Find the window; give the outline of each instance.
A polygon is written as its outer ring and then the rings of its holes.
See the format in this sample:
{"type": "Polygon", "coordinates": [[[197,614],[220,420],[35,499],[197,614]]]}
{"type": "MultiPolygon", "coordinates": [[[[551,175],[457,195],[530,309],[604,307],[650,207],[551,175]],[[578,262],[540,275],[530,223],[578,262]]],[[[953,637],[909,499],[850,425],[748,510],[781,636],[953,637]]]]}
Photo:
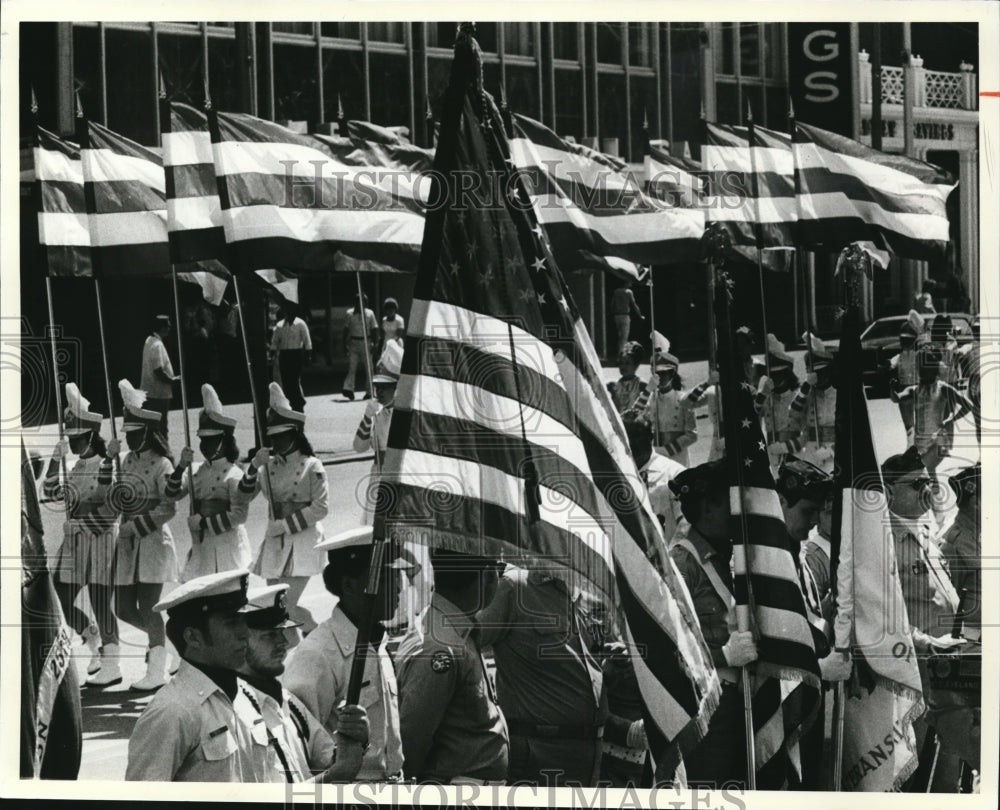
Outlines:
{"type": "Polygon", "coordinates": [[[653,68],[653,43],[656,32],[656,24],[644,23],[628,23],[629,45],[629,64],[632,66],[653,68]]]}
{"type": "Polygon", "coordinates": [[[73,32],[74,49],[73,47],[74,75],[77,92],[85,114],[92,120],[103,120],[105,116],[101,91],[101,68],[99,56],[99,33],[97,28],[75,26],[73,32]]]}
{"type": "Polygon", "coordinates": [[[623,61],[622,42],[622,23],[596,23],[597,31],[597,61],[601,63],[621,65],[623,61]]]}
{"type": "Polygon", "coordinates": [[[784,39],[784,32],[782,23],[766,23],[764,33],[765,33],[764,46],[765,78],[785,80],[784,39]]]}
{"type": "Polygon", "coordinates": [[[555,112],[556,116],[555,127],[557,133],[562,136],[572,136],[579,141],[583,134],[585,125],[583,118],[582,89],[580,72],[576,70],[557,70],[555,80],[556,87],[555,100],[555,112]]]}
{"type": "Polygon", "coordinates": [[[644,119],[648,120],[649,126],[648,136],[654,138],[659,136],[656,119],[656,81],[654,77],[631,77],[630,84],[630,110],[632,129],[632,138],[631,149],[627,156],[634,161],[641,160],[644,152],[647,134],[643,129],[643,123],[644,119]]]}
{"type": "Polygon", "coordinates": [[[326,48],[323,54],[324,88],[324,97],[325,115],[328,122],[337,121],[338,99],[341,102],[346,119],[365,120],[362,56],[360,52],[326,48]]]}
{"type": "MultiPolygon", "coordinates": [[[[741,110],[741,114],[738,120],[746,124],[746,118],[748,106],[752,111],[755,124],[759,126],[769,126],[766,116],[766,110],[764,109],[763,90],[762,86],[758,85],[743,84],[741,88],[742,93],[741,110]]],[[[781,127],[779,122],[777,129],[786,129],[785,127],[781,127]]]]}
{"type": "Polygon", "coordinates": [[[623,155],[628,146],[626,138],[626,104],[625,79],[624,75],[600,74],[598,78],[599,103],[598,107],[599,133],[601,141],[601,149],[604,150],[604,140],[610,138],[618,138],[618,155],[623,155]]]}
{"type": "Polygon", "coordinates": [[[109,80],[107,90],[107,127],[143,144],[155,145],[159,139],[156,130],[155,108],[158,96],[152,54],[152,31],[126,31],[110,29],[106,33],[106,44],[105,55],[109,80]]]}
{"type": "Polygon", "coordinates": [[[580,23],[566,23],[558,22],[553,24],[553,54],[555,59],[579,61],[580,57],[579,50],[579,35],[580,23]]]}
{"type": "Polygon", "coordinates": [[[218,110],[238,110],[236,94],[237,81],[236,80],[237,70],[235,50],[235,40],[223,39],[209,39],[209,83],[213,106],[218,110]]]}
{"type": "Polygon", "coordinates": [[[719,82],[716,88],[716,121],[726,124],[737,124],[743,121],[743,116],[740,109],[736,83],[726,82],[719,82]]]}
{"type": "Polygon", "coordinates": [[[760,23],[740,23],[740,68],[742,76],[756,77],[761,75],[760,62],[760,23]]]}
{"type": "Polygon", "coordinates": [[[526,56],[535,56],[535,24],[530,22],[504,22],[503,26],[504,40],[504,50],[506,54],[526,56]]]}
{"type": "Polygon", "coordinates": [[[203,102],[204,91],[202,77],[201,41],[199,37],[159,34],[159,68],[165,82],[167,92],[172,100],[187,103],[200,109],[203,102]]]}
{"type": "MultiPolygon", "coordinates": [[[[457,23],[446,22],[428,24],[427,47],[438,47],[452,49],[456,38],[458,27],[457,23]]],[[[476,27],[476,37],[481,49],[485,52],[497,53],[497,23],[488,23],[477,22],[476,27]]]]}
{"type": "Polygon", "coordinates": [[[312,22],[271,22],[272,31],[279,33],[288,33],[313,36],[314,32],[312,22]]]}
{"type": "Polygon", "coordinates": [[[789,105],[787,88],[782,86],[768,85],[766,97],[766,126],[772,129],[784,132],[788,131],[788,111],[789,105]]]}
{"type": "Polygon", "coordinates": [[[361,36],[361,24],[356,22],[320,22],[322,36],[327,37],[332,37],[355,40],[360,40],[361,36]]]}
{"type": "Polygon", "coordinates": [[[368,39],[381,42],[405,43],[406,39],[406,23],[402,22],[368,22],[367,27],[368,39]]]}
{"type": "Polygon", "coordinates": [[[276,43],[273,47],[274,57],[274,69],[275,119],[314,122],[318,119],[318,104],[316,52],[314,47],[276,43]]]}
{"type": "Polygon", "coordinates": [[[671,23],[669,32],[670,40],[670,99],[671,107],[669,119],[671,130],[663,135],[672,141],[688,141],[694,150],[700,139],[700,103],[692,103],[692,99],[701,99],[701,45],[700,38],[701,26],[697,24],[671,23]]]}
{"type": "Polygon", "coordinates": [[[506,68],[507,82],[506,92],[509,106],[514,111],[536,119],[541,119],[538,79],[537,68],[511,65],[506,68]]]}
{"type": "Polygon", "coordinates": [[[733,23],[720,23],[719,47],[716,57],[716,69],[718,73],[725,75],[735,75],[735,62],[734,58],[735,46],[735,32],[733,23]]]}
{"type": "Polygon", "coordinates": [[[372,53],[370,57],[371,117],[372,122],[385,126],[410,126],[410,108],[411,100],[409,91],[401,92],[402,88],[409,88],[410,82],[407,57],[402,54],[390,54],[372,53]]]}

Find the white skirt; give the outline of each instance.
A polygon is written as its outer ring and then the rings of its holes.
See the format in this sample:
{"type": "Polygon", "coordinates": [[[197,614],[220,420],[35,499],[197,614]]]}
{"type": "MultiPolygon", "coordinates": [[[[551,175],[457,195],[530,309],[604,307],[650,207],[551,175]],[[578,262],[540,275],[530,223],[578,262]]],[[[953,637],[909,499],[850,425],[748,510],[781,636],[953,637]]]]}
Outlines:
{"type": "Polygon", "coordinates": [[[114,585],[115,545],[117,534],[117,523],[103,532],[94,532],[85,526],[82,521],[73,519],[66,521],[71,530],[57,552],[56,577],[59,582],[78,585],[93,584],[109,586],[114,585]]]}
{"type": "Polygon", "coordinates": [[[115,585],[129,585],[141,583],[161,584],[178,581],[178,563],[173,539],[168,526],[164,525],[162,528],[140,539],[134,536],[126,538],[119,537],[116,548],[115,577],[115,585]]]}
{"type": "Polygon", "coordinates": [[[181,578],[182,583],[198,577],[225,571],[248,568],[252,558],[252,551],[245,527],[241,524],[219,535],[208,536],[200,540],[193,540],[181,578]]]}
{"type": "Polygon", "coordinates": [[[313,548],[324,536],[321,526],[317,524],[295,534],[266,538],[261,545],[251,571],[266,579],[309,576],[321,573],[326,563],[326,554],[322,551],[317,551],[313,548]]]}

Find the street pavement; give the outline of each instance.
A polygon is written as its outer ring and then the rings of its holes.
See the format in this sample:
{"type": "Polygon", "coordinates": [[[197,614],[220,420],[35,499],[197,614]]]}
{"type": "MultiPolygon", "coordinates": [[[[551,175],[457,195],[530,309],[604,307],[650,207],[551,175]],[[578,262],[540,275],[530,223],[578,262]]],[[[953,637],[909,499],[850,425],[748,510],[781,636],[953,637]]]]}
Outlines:
{"type": "MultiPolygon", "coordinates": [[[[127,625],[121,624],[123,683],[104,690],[82,689],[84,740],[80,779],[124,780],[128,738],[137,719],[152,695],[129,692],[129,684],[141,678],[144,671],[145,635],[127,625]]],[[[308,397],[306,432],[326,466],[330,484],[329,515],[323,522],[328,536],[360,523],[367,476],[371,467],[370,457],[360,457],[353,453],[350,443],[367,403],[359,399],[349,403],[337,394],[308,397]]],[[[887,399],[869,401],[869,413],[879,461],[906,449],[905,435],[896,405],[887,399]]],[[[976,462],[980,458],[971,418],[967,418],[958,425],[954,455],[942,464],[941,473],[976,462]]],[[[336,601],[325,591],[320,577],[314,577],[307,587],[300,604],[311,611],[318,622],[328,617],[336,601]]],[[[46,548],[52,561],[62,537],[63,507],[58,503],[42,503],[46,548]]],[[[243,452],[255,445],[250,404],[228,406],[225,411],[240,420],[235,432],[238,444],[243,452]]],[[[55,426],[25,430],[24,443],[47,461],[57,437],[55,426]]],[[[266,502],[258,497],[251,506],[246,527],[255,553],[260,544],[267,521],[266,502]]],[[[189,507],[186,500],[178,504],[178,514],[170,524],[180,560],[185,560],[191,545],[184,519],[189,507]]],[[[185,420],[178,409],[169,414],[169,441],[176,455],[183,442],[185,420]]],[[[707,375],[706,361],[682,364],[680,370],[686,389],[702,381],[707,375]]],[[[707,460],[709,441],[702,437],[689,451],[692,466],[707,460]]],[[[85,680],[88,657],[85,646],[74,646],[81,682],[85,680]]],[[[698,419],[699,435],[709,437],[712,429],[706,417],[698,419]]],[[[793,353],[800,376],[804,373],[802,352],[793,353]]],[[[610,382],[619,376],[615,368],[605,368],[604,377],[610,382]]],[[[197,410],[191,409],[189,418],[192,432],[197,428],[197,410]]],[[[264,584],[258,577],[251,577],[251,588],[264,584]]],[[[647,365],[638,372],[643,379],[649,378],[647,365]]],[[[102,435],[111,435],[107,424],[102,435]]],[[[166,585],[165,592],[176,585],[166,585]]]]}

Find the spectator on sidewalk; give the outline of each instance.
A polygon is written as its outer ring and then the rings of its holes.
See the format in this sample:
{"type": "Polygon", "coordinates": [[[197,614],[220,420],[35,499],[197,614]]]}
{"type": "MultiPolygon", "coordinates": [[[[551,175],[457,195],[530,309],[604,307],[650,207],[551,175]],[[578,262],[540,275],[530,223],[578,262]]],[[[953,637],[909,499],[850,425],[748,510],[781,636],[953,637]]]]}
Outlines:
{"type": "Polygon", "coordinates": [[[305,399],[301,384],[301,375],[304,364],[311,359],[312,343],[308,327],[302,319],[296,316],[294,305],[283,298],[278,306],[282,318],[275,327],[270,346],[270,351],[277,356],[282,388],[286,393],[293,410],[304,411],[305,399]]]}
{"type": "Polygon", "coordinates": [[[168,315],[158,315],[154,318],[151,334],[147,337],[143,348],[140,389],[147,393],[143,408],[161,414],[160,431],[165,438],[168,434],[168,422],[167,415],[170,409],[173,393],[173,383],[180,379],[174,372],[164,341],[172,332],[172,323],[168,315]]]}
{"type": "Polygon", "coordinates": [[[374,312],[367,307],[367,296],[362,296],[355,301],[355,306],[348,310],[343,335],[343,339],[348,359],[348,369],[342,389],[344,397],[353,401],[356,388],[357,374],[359,367],[364,371],[367,367],[365,353],[371,354],[378,332],[378,324],[374,312]]]}

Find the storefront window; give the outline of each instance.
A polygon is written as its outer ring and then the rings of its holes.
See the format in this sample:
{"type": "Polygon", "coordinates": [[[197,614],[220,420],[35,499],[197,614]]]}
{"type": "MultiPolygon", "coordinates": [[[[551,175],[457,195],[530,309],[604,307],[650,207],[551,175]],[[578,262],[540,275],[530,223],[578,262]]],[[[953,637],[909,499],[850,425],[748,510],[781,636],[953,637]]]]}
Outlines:
{"type": "Polygon", "coordinates": [[[674,142],[686,141],[691,144],[693,152],[697,155],[700,136],[700,104],[691,103],[691,99],[701,99],[701,45],[700,40],[701,24],[671,23],[669,32],[670,42],[670,74],[669,78],[671,111],[669,121],[672,129],[663,136],[674,142]]]}
{"type": "Polygon", "coordinates": [[[187,103],[200,109],[203,103],[204,91],[202,78],[201,47],[200,37],[191,36],[159,34],[159,68],[164,79],[167,92],[172,100],[187,103]]]}
{"type": "Polygon", "coordinates": [[[765,72],[766,78],[785,79],[784,43],[783,28],[782,23],[766,23],[764,31],[765,35],[764,46],[765,72]]]}
{"type": "Polygon", "coordinates": [[[101,73],[99,46],[99,33],[97,28],[75,26],[73,33],[73,66],[76,89],[85,114],[92,120],[104,120],[105,112],[102,106],[101,85],[100,79],[101,73]]]}
{"type": "Polygon", "coordinates": [[[721,74],[726,75],[735,75],[735,61],[734,57],[735,47],[735,36],[734,23],[720,23],[719,49],[716,54],[716,71],[721,74]]]}
{"type": "Polygon", "coordinates": [[[717,110],[715,120],[720,123],[734,125],[740,124],[744,119],[740,109],[737,87],[735,83],[729,82],[718,82],[716,88],[716,102],[717,110]]]}
{"type": "Polygon", "coordinates": [[[367,26],[368,38],[375,41],[397,43],[405,43],[405,33],[406,23],[400,22],[368,22],[367,26]]]}
{"type": "Polygon", "coordinates": [[[273,48],[274,56],[274,74],[275,116],[277,120],[314,121],[318,118],[318,107],[316,53],[314,46],[275,44],[273,48]]]}
{"type": "Polygon", "coordinates": [[[603,140],[610,138],[618,138],[618,154],[622,155],[627,149],[626,126],[626,106],[625,77],[621,75],[601,74],[598,78],[599,102],[598,106],[599,132],[602,143],[600,148],[604,149],[603,140]]]}
{"type": "Polygon", "coordinates": [[[584,129],[581,77],[579,71],[571,70],[557,70],[555,79],[557,91],[555,95],[555,112],[556,116],[555,129],[560,136],[573,136],[578,142],[583,135],[584,129]]]}
{"type": "Polygon", "coordinates": [[[106,31],[106,47],[105,51],[108,80],[107,96],[108,100],[107,125],[111,129],[146,145],[156,145],[158,138],[156,128],[155,109],[158,95],[152,58],[152,32],[112,30],[106,31]]]}
{"type": "Polygon", "coordinates": [[[596,23],[597,29],[597,62],[620,65],[623,61],[622,46],[622,23],[596,23]]]}
{"type": "Polygon", "coordinates": [[[740,23],[740,57],[741,75],[755,77],[760,75],[760,23],[740,23]]]}
{"type": "Polygon", "coordinates": [[[513,111],[538,119],[542,117],[540,109],[538,79],[538,74],[536,68],[507,65],[507,74],[506,93],[509,105],[513,111]]]}
{"type": "Polygon", "coordinates": [[[643,123],[644,119],[648,120],[649,126],[648,137],[660,137],[657,130],[656,113],[656,82],[654,77],[632,77],[630,81],[630,111],[632,130],[632,138],[631,149],[628,156],[633,161],[641,161],[644,152],[646,133],[643,129],[643,123]]]}
{"type": "Polygon", "coordinates": [[[346,119],[364,120],[365,116],[364,101],[364,89],[362,63],[362,54],[358,52],[326,48],[323,55],[325,116],[328,122],[337,121],[338,97],[343,107],[346,119]]]}
{"type": "Polygon", "coordinates": [[[561,59],[579,61],[580,57],[579,52],[579,23],[568,23],[558,22],[553,24],[553,50],[555,59],[561,59]]]}
{"type": "Polygon", "coordinates": [[[237,70],[234,40],[210,38],[209,43],[209,82],[213,106],[218,110],[237,110],[236,85],[237,70]]]}
{"type": "Polygon", "coordinates": [[[279,33],[288,33],[313,36],[314,32],[312,22],[272,22],[272,31],[279,33]]]}
{"type": "Polygon", "coordinates": [[[405,55],[372,53],[370,60],[372,122],[385,126],[410,125],[410,93],[400,91],[410,86],[408,63],[405,55]]]}
{"type": "Polygon", "coordinates": [[[535,56],[535,24],[530,22],[504,22],[503,26],[504,38],[504,50],[506,54],[526,56],[535,56]]]}
{"type": "Polygon", "coordinates": [[[322,36],[327,37],[332,37],[355,40],[360,40],[361,36],[361,24],[356,22],[320,22],[322,36]]]}
{"type": "Polygon", "coordinates": [[[653,43],[656,31],[656,24],[644,23],[628,23],[629,43],[629,65],[649,68],[653,67],[653,43]]]}

